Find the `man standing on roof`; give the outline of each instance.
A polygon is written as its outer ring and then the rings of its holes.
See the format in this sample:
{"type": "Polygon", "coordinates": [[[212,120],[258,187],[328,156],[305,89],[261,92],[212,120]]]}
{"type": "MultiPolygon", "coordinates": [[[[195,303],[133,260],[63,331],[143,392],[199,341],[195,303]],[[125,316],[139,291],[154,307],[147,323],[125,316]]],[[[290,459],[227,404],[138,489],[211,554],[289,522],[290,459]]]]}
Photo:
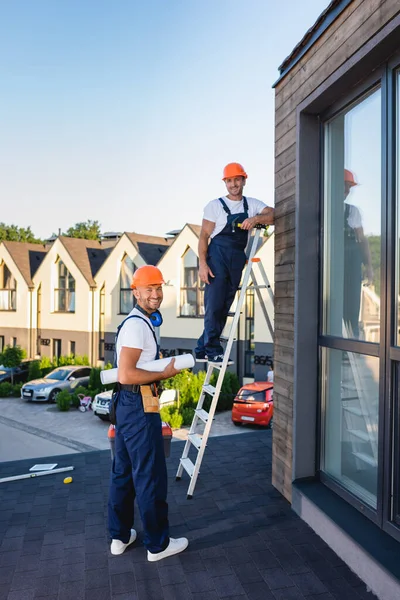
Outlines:
{"type": "Polygon", "coordinates": [[[248,231],[258,224],[272,225],[274,221],[274,209],[269,207],[259,200],[243,196],[243,190],[246,183],[247,174],[239,163],[230,163],[224,168],[223,177],[228,193],[226,196],[211,201],[205,206],[199,242],[199,278],[206,284],[205,293],[205,308],[204,331],[198,341],[195,351],[196,359],[201,360],[207,359],[212,362],[223,362],[223,348],[219,340],[232,303],[239,286],[243,269],[246,261],[245,251],[248,240],[248,231]]]}
{"type": "Polygon", "coordinates": [[[136,539],[136,532],[132,527],[134,519],[134,502],[136,498],[144,530],[144,543],[149,561],[154,562],[183,551],[189,545],[186,538],[173,539],[169,537],[167,493],[167,476],[161,423],[155,382],[172,377],[180,372],[174,368],[174,358],[161,373],[145,371],[141,365],[158,358],[159,352],[154,326],[161,326],[162,320],[159,310],[163,297],[163,277],[158,267],[147,265],[138,269],[133,276],[132,289],[138,303],[118,329],[116,340],[116,349],[118,372],[118,390],[113,400],[116,415],[115,452],[112,468],[108,507],[108,519],[111,538],[111,554],[116,555],[122,554],[136,539]]]}

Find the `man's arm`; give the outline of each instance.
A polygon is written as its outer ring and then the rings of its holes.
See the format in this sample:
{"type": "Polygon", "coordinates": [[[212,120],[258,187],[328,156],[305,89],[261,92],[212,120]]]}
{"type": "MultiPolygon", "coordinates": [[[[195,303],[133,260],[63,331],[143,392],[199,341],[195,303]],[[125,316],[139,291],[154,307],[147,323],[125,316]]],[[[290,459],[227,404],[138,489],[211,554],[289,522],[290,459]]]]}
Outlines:
{"type": "Polygon", "coordinates": [[[207,264],[207,254],[209,242],[210,237],[213,231],[215,226],[214,222],[203,219],[202,224],[200,235],[198,248],[199,258],[199,276],[201,281],[207,284],[210,284],[209,277],[215,277],[211,270],[207,264]]]}
{"type": "Polygon", "coordinates": [[[242,229],[248,230],[252,229],[255,225],[259,224],[266,225],[274,225],[274,208],[270,207],[265,207],[260,214],[256,215],[257,216],[247,218],[241,225],[242,229]]]}
{"type": "Polygon", "coordinates": [[[141,369],[136,366],[141,354],[142,350],[140,349],[123,346],[119,355],[118,376],[119,383],[124,384],[144,385],[170,378],[179,373],[181,371],[174,369],[175,359],[171,359],[164,371],[160,372],[152,372],[141,369]]]}

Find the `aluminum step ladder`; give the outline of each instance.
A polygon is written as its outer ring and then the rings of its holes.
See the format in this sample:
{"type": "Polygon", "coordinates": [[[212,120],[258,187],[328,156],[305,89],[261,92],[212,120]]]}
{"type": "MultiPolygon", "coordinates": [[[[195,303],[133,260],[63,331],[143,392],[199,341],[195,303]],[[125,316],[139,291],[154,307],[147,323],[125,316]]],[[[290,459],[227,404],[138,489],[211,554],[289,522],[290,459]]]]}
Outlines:
{"type": "Polygon", "coordinates": [[[259,258],[254,258],[258,249],[260,236],[265,226],[256,226],[252,241],[246,266],[243,276],[236,308],[233,313],[229,313],[227,317],[233,317],[226,347],[222,363],[208,362],[206,376],[196,408],[194,416],[176,475],[176,480],[180,480],[184,470],[190,476],[190,482],[186,498],[191,499],[193,495],[207,443],[227,367],[234,363],[229,358],[246,295],[247,289],[255,289],[272,338],[273,336],[273,326],[264,302],[261,290],[267,290],[272,303],[274,302],[274,295],[265,270],[259,258]],[[259,286],[253,269],[257,264],[264,284],[259,286]],[[210,384],[211,378],[214,370],[220,370],[215,387],[210,384]],[[211,396],[212,400],[208,413],[203,407],[207,395],[211,396]],[[197,454],[195,462],[188,457],[192,446],[197,454]],[[198,427],[203,428],[202,433],[198,433],[198,427]]]}

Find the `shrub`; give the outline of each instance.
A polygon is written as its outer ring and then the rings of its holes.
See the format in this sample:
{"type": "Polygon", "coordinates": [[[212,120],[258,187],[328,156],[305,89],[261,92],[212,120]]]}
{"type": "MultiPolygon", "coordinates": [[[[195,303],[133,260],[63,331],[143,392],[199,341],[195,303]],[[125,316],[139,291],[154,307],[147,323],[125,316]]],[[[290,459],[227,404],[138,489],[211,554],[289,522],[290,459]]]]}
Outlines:
{"type": "Polygon", "coordinates": [[[88,386],[90,390],[98,390],[102,388],[102,385],[100,377],[100,373],[102,369],[97,367],[92,367],[89,380],[89,384],[88,386]]]}
{"type": "Polygon", "coordinates": [[[185,370],[174,377],[163,382],[163,389],[177,389],[179,393],[179,407],[181,408],[185,407],[196,406],[206,375],[205,371],[201,371],[195,375],[192,371],[185,370]]]}
{"type": "MultiPolygon", "coordinates": [[[[228,371],[225,374],[220,393],[216,409],[218,411],[230,410],[233,405],[233,401],[240,387],[239,380],[236,374],[228,371]]],[[[208,411],[210,407],[212,398],[207,394],[204,404],[204,409],[208,411]]],[[[218,375],[220,373],[214,373],[211,378],[210,383],[211,385],[216,386],[218,375]]]]}
{"type": "Polygon", "coordinates": [[[32,361],[29,365],[28,376],[28,381],[32,381],[32,380],[41,378],[42,376],[42,372],[40,366],[40,362],[36,360],[32,361]]]}
{"type": "Polygon", "coordinates": [[[13,369],[19,366],[24,356],[24,350],[19,346],[11,346],[7,345],[4,349],[2,353],[0,353],[0,364],[7,368],[11,368],[11,382],[13,385],[13,369]]]}
{"type": "Polygon", "coordinates": [[[10,395],[14,397],[20,397],[21,395],[21,390],[23,383],[17,383],[12,386],[12,390],[10,395]]]}
{"type": "Polygon", "coordinates": [[[182,417],[183,421],[183,425],[191,425],[194,416],[195,410],[195,408],[191,407],[186,407],[181,410],[182,417]]]}
{"type": "Polygon", "coordinates": [[[181,414],[177,411],[176,411],[171,414],[169,423],[172,429],[178,429],[182,426],[183,420],[183,418],[181,414]]]}
{"type": "Polygon", "coordinates": [[[80,356],[78,355],[76,356],[74,356],[74,363],[69,363],[72,364],[73,364],[81,366],[88,366],[90,365],[89,360],[87,355],[80,356]]]}
{"type": "Polygon", "coordinates": [[[0,383],[0,397],[8,397],[12,395],[13,385],[9,382],[2,382],[4,383],[0,383]]]}
{"type": "Polygon", "coordinates": [[[60,411],[67,411],[70,409],[71,403],[71,398],[70,393],[66,390],[62,390],[57,394],[56,398],[56,402],[58,407],[60,411]]]}

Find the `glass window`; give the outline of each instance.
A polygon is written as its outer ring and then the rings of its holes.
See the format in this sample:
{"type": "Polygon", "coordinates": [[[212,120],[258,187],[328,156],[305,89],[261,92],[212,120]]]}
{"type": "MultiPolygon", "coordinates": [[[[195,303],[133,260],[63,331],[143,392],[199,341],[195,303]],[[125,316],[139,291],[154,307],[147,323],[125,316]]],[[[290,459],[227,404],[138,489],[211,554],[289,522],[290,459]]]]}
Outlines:
{"type": "Polygon", "coordinates": [[[396,187],[397,221],[396,248],[396,291],[395,304],[397,308],[396,313],[397,316],[396,321],[396,333],[395,337],[397,346],[400,346],[400,236],[400,159],[400,70],[397,74],[397,96],[396,100],[397,108],[396,143],[396,187]]]}
{"type": "Polygon", "coordinates": [[[75,312],[75,280],[61,259],[58,259],[57,264],[57,286],[55,289],[55,312],[75,312]]]}
{"type": "Polygon", "coordinates": [[[99,322],[99,360],[104,360],[104,354],[105,332],[105,286],[103,285],[100,291],[100,299],[99,322]]]}
{"type": "Polygon", "coordinates": [[[194,251],[190,248],[188,248],[182,258],[183,271],[182,276],[180,312],[180,316],[187,316],[196,317],[204,315],[204,284],[200,281],[198,273],[199,267],[198,262],[198,258],[194,251]]]}
{"type": "Polygon", "coordinates": [[[323,421],[322,470],[340,483],[345,488],[371,507],[376,508],[377,500],[378,431],[379,377],[379,359],[371,356],[323,348],[323,421]]]}
{"type": "Polygon", "coordinates": [[[16,296],[17,283],[15,277],[11,273],[4,261],[0,266],[0,310],[7,311],[15,311],[16,307],[17,295],[16,296]]]}
{"type": "Polygon", "coordinates": [[[379,88],[325,125],[324,206],[324,257],[323,304],[324,310],[323,333],[336,336],[378,343],[380,339],[380,288],[381,198],[381,93],[379,88]]]}
{"type": "Polygon", "coordinates": [[[125,255],[123,259],[121,264],[120,279],[120,314],[129,314],[134,306],[135,304],[135,300],[131,286],[133,274],[135,270],[135,266],[133,261],[129,256],[125,255]]]}
{"type": "Polygon", "coordinates": [[[74,341],[70,341],[70,355],[75,356],[76,352],[76,342],[74,341]]]}

